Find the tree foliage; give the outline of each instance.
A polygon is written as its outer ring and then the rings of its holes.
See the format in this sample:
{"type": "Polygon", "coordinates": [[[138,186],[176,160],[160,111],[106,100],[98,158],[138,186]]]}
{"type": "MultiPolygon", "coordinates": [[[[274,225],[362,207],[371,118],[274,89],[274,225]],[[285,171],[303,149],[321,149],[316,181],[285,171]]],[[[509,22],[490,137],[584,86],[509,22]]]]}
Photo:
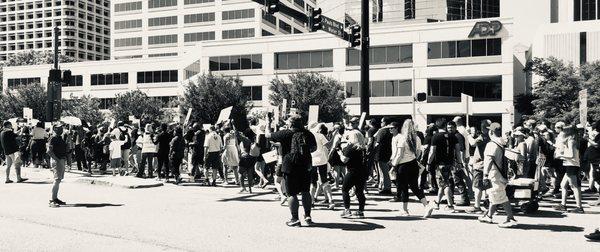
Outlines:
{"type": "Polygon", "coordinates": [[[289,76],[290,82],[289,84],[278,78],[274,79],[270,82],[270,89],[271,93],[269,97],[273,106],[280,106],[286,98],[290,107],[293,102],[300,113],[306,120],[310,105],[319,105],[319,120],[323,122],[337,122],[342,120],[347,114],[345,106],[345,96],[342,84],[334,79],[318,73],[299,72],[289,76]]]}
{"type": "Polygon", "coordinates": [[[158,99],[150,97],[145,93],[139,90],[128,91],[128,92],[116,95],[115,103],[111,110],[113,118],[118,121],[128,121],[130,116],[134,116],[143,123],[160,121],[165,114],[165,110],[162,109],[162,102],[158,99]]]}
{"type": "Polygon", "coordinates": [[[191,81],[185,88],[181,105],[181,114],[186,114],[189,108],[193,109],[190,121],[205,124],[214,124],[218,119],[221,110],[231,106],[233,107],[231,117],[234,121],[235,125],[238,130],[244,130],[249,126],[246,119],[247,112],[250,108],[248,101],[248,97],[244,95],[242,88],[242,80],[236,77],[218,76],[210,74],[199,76],[196,81],[191,81]]]}
{"type": "Polygon", "coordinates": [[[0,108],[0,117],[5,119],[23,116],[23,108],[27,107],[33,109],[33,118],[43,121],[45,118],[47,94],[43,87],[36,83],[33,84],[18,86],[3,94],[0,93],[0,108]]]}
{"type": "Polygon", "coordinates": [[[100,101],[88,95],[85,95],[81,97],[75,97],[71,95],[70,99],[62,99],[62,116],[74,116],[79,118],[93,125],[97,125],[99,123],[103,121],[103,116],[99,109],[100,101]]]}
{"type": "MultiPolygon", "coordinates": [[[[18,66],[31,65],[50,64],[54,63],[53,53],[50,51],[35,51],[31,50],[29,51],[25,51],[9,55],[5,61],[0,61],[0,87],[2,87],[3,67],[8,66],[18,66]]],[[[61,54],[59,54],[59,63],[68,63],[78,61],[75,58],[61,54]]]]}
{"type": "Polygon", "coordinates": [[[575,123],[579,123],[579,99],[578,92],[583,89],[588,89],[588,120],[596,121],[600,120],[600,94],[597,89],[600,89],[600,62],[582,65],[579,69],[571,64],[566,64],[562,61],[552,57],[546,59],[535,58],[525,69],[539,76],[540,80],[534,85],[533,93],[535,94],[535,98],[531,102],[534,108],[532,118],[539,120],[547,120],[553,123],[560,121],[575,123]]]}

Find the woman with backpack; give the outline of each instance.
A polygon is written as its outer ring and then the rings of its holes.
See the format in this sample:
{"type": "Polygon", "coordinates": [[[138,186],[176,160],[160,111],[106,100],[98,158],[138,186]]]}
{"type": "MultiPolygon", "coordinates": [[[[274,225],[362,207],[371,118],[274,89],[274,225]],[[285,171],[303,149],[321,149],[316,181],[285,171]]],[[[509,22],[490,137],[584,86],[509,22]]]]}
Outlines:
{"type": "Polygon", "coordinates": [[[364,136],[358,129],[359,118],[355,117],[350,120],[352,128],[345,132],[340,145],[337,149],[338,154],[342,163],[346,164],[346,173],[344,177],[342,188],[342,193],[345,209],[341,215],[342,218],[349,218],[353,216],[356,218],[364,218],[364,210],[366,202],[366,198],[364,193],[364,189],[368,175],[368,170],[364,161],[365,148],[366,140],[364,136]],[[359,203],[359,209],[353,215],[350,210],[350,191],[353,187],[359,203]]]}
{"type": "Polygon", "coordinates": [[[328,180],[328,174],[327,155],[329,152],[326,146],[329,141],[325,136],[328,130],[324,124],[320,124],[314,128],[313,134],[316,141],[317,147],[316,151],[312,153],[312,163],[313,167],[311,171],[311,194],[313,202],[314,203],[321,190],[324,192],[326,199],[328,203],[328,209],[333,210],[335,206],[333,199],[331,187],[328,180]]]}
{"type": "Polygon", "coordinates": [[[580,175],[581,171],[580,165],[579,144],[576,134],[576,130],[574,126],[568,126],[563,129],[564,135],[563,149],[561,149],[559,153],[556,153],[556,157],[562,159],[565,174],[561,182],[561,203],[553,208],[556,210],[566,212],[567,210],[566,204],[568,191],[567,192],[569,185],[572,189],[576,202],[576,208],[570,211],[572,213],[585,213],[582,207],[581,186],[581,179],[580,175]]]}
{"type": "Polygon", "coordinates": [[[332,133],[331,142],[332,140],[332,147],[329,152],[328,159],[329,164],[332,168],[334,175],[334,180],[333,187],[338,190],[340,182],[342,182],[345,175],[345,165],[341,162],[340,157],[335,147],[340,145],[342,141],[342,138],[345,132],[345,128],[338,124],[334,126],[334,130],[332,133]]]}

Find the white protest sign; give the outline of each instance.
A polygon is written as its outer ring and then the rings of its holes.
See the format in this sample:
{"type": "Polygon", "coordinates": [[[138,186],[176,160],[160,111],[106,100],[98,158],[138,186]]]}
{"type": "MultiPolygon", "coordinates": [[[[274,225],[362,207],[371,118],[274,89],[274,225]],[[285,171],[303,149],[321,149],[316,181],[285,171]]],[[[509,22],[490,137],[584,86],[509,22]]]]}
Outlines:
{"type": "Polygon", "coordinates": [[[33,119],[33,110],[29,108],[25,107],[24,109],[23,107],[23,118],[29,120],[33,119]]]}
{"type": "Polygon", "coordinates": [[[365,121],[366,119],[366,112],[363,112],[361,115],[359,123],[359,129],[362,129],[365,121]]]}
{"type": "Polygon", "coordinates": [[[203,130],[207,131],[210,130],[210,129],[212,125],[210,124],[203,124],[202,127],[203,125],[203,130]]]}
{"type": "Polygon", "coordinates": [[[287,99],[283,99],[281,114],[282,117],[285,117],[287,114],[287,105],[288,101],[287,99]]]}
{"type": "Polygon", "coordinates": [[[189,108],[184,122],[184,125],[187,125],[188,124],[191,117],[192,109],[193,108],[189,108]]]}
{"type": "Polygon", "coordinates": [[[277,151],[276,150],[272,150],[274,151],[267,152],[263,154],[262,155],[263,158],[265,163],[268,164],[272,163],[277,161],[278,157],[277,151]]]}
{"type": "Polygon", "coordinates": [[[463,111],[468,115],[473,115],[473,97],[463,93],[461,95],[461,102],[463,111]]]}
{"type": "Polygon", "coordinates": [[[275,128],[276,127],[278,122],[279,122],[280,116],[280,111],[279,107],[274,107],[273,118],[271,119],[273,119],[271,127],[275,128]]]}
{"type": "Polygon", "coordinates": [[[318,122],[319,112],[319,105],[310,105],[309,107],[309,111],[308,124],[314,123],[318,122]]]}
{"type": "Polygon", "coordinates": [[[231,114],[232,110],[233,107],[228,107],[226,108],[221,110],[220,114],[219,115],[218,119],[216,123],[224,122],[224,121],[228,120],[231,114]]]}
{"type": "Polygon", "coordinates": [[[580,104],[579,108],[580,116],[580,123],[585,127],[587,123],[588,106],[588,94],[587,89],[586,89],[579,91],[579,100],[580,104]]]}

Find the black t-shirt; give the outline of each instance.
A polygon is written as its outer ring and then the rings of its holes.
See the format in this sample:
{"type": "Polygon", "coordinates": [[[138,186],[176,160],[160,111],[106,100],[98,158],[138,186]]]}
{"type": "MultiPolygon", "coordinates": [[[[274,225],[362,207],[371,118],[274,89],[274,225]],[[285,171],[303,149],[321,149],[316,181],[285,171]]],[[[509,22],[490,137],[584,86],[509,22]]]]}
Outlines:
{"type": "Polygon", "coordinates": [[[392,152],[392,148],[391,145],[393,136],[390,132],[388,128],[382,128],[378,131],[376,141],[378,145],[376,149],[376,156],[377,160],[381,161],[385,161],[390,160],[392,152]]]}
{"type": "Polygon", "coordinates": [[[586,151],[587,155],[587,161],[593,163],[600,163],[600,146],[597,144],[600,144],[600,135],[598,135],[592,140],[598,145],[588,147],[586,151]]]}
{"type": "MultiPolygon", "coordinates": [[[[289,130],[285,129],[287,130],[282,130],[271,134],[271,139],[273,142],[277,142],[281,143],[280,152],[284,159],[284,164],[282,168],[282,172],[290,174],[296,172],[302,172],[309,171],[305,169],[295,170],[294,167],[286,167],[288,162],[285,162],[286,159],[291,150],[291,145],[294,133],[299,131],[289,130]]],[[[312,151],[316,148],[316,141],[313,134],[306,130],[301,130],[305,135],[307,148],[312,151]]]]}
{"type": "Polygon", "coordinates": [[[167,132],[162,132],[157,136],[158,144],[158,152],[163,153],[168,153],[170,148],[170,142],[173,137],[172,136],[172,135],[167,132]]]}
{"type": "Polygon", "coordinates": [[[454,164],[455,154],[454,156],[456,146],[459,142],[455,134],[449,134],[446,132],[439,132],[434,135],[432,139],[432,146],[436,146],[435,152],[435,156],[434,163],[437,165],[450,165],[454,164]]]}
{"type": "Polygon", "coordinates": [[[289,153],[291,148],[291,143],[292,139],[293,131],[288,129],[284,129],[273,133],[271,135],[271,141],[280,143],[279,152],[279,154],[283,156],[289,153]]]}
{"type": "Polygon", "coordinates": [[[357,173],[359,173],[364,172],[363,159],[363,154],[362,150],[359,150],[350,145],[348,145],[342,150],[342,154],[349,159],[346,163],[346,165],[348,172],[357,173]]]}
{"type": "Polygon", "coordinates": [[[461,133],[457,132],[456,131],[455,136],[458,142],[459,151],[463,151],[464,152],[466,148],[465,142],[465,138],[464,137],[461,133]]]}
{"type": "Polygon", "coordinates": [[[67,147],[66,143],[61,137],[57,136],[53,136],[50,140],[50,146],[52,146],[52,150],[55,156],[60,159],[65,159],[67,155],[67,147]]]}
{"type": "MultiPolygon", "coordinates": [[[[367,134],[367,138],[374,138],[376,134],[379,129],[379,128],[376,127],[372,127],[368,129],[367,134]]],[[[367,146],[367,148],[369,152],[373,152],[374,150],[375,139],[373,139],[371,145],[369,146],[367,146]]]]}
{"type": "Polygon", "coordinates": [[[12,130],[8,130],[4,129],[0,134],[0,143],[4,152],[5,155],[10,155],[20,150],[17,142],[16,135],[12,130]]]}

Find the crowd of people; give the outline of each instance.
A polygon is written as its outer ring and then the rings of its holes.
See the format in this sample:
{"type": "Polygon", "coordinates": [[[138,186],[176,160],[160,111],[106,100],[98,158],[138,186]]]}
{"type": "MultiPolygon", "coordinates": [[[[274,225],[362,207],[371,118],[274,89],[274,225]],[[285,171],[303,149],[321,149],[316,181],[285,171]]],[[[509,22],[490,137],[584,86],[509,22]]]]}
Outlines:
{"type": "MultiPolygon", "coordinates": [[[[55,181],[50,206],[64,205],[57,195],[60,181],[71,167],[87,172],[163,180],[177,184],[182,182],[181,171],[188,173],[192,179],[213,187],[218,183],[239,185],[242,193],[252,193],[252,188],[263,188],[272,183],[280,203],[289,205],[291,218],[286,224],[290,226],[302,226],[298,212],[301,200],[304,211],[304,222],[308,225],[313,224],[311,212],[315,204],[324,203],[328,209],[334,209],[336,204],[332,191],[338,189],[342,192],[342,218],[364,218],[367,188],[376,188],[379,195],[390,197],[390,201],[402,203],[400,216],[408,216],[409,189],[425,208],[424,218],[429,217],[444,204],[447,211],[455,212],[454,206],[470,207],[467,212],[480,215],[478,220],[485,223],[494,223],[495,214],[500,207],[506,214],[506,218],[498,223],[500,227],[512,227],[516,225],[507,189],[510,181],[519,178],[534,179],[540,183],[540,196],[561,199],[554,210],[581,214],[585,212],[582,203],[582,193],[599,193],[600,169],[600,123],[590,125],[571,125],[564,122],[551,123],[527,120],[520,126],[504,130],[499,123],[484,119],[477,127],[467,127],[460,116],[450,121],[439,119],[420,132],[412,120],[396,121],[389,118],[370,118],[362,128],[357,117],[329,127],[322,123],[306,124],[299,115],[291,115],[285,120],[274,120],[270,114],[265,120],[249,119],[250,128],[238,130],[231,121],[209,126],[195,123],[190,126],[149,123],[142,127],[130,126],[118,121],[113,127],[105,125],[90,127],[67,125],[54,125],[50,131],[41,122],[34,127],[17,126],[5,121],[0,137],[2,158],[6,166],[6,183],[10,183],[10,168],[14,167],[18,183],[26,181],[20,174],[21,165],[48,168],[54,159],[55,181]],[[567,197],[574,195],[575,206],[567,206],[567,197]],[[351,201],[354,196],[358,202],[358,209],[351,210],[351,201]],[[588,180],[589,187],[582,191],[582,179],[588,180]],[[273,160],[266,156],[273,154],[278,157],[273,160]],[[318,200],[323,193],[325,201],[318,200]],[[426,194],[435,195],[428,200],[426,194]]],[[[591,204],[600,206],[600,199],[591,204]]]]}

